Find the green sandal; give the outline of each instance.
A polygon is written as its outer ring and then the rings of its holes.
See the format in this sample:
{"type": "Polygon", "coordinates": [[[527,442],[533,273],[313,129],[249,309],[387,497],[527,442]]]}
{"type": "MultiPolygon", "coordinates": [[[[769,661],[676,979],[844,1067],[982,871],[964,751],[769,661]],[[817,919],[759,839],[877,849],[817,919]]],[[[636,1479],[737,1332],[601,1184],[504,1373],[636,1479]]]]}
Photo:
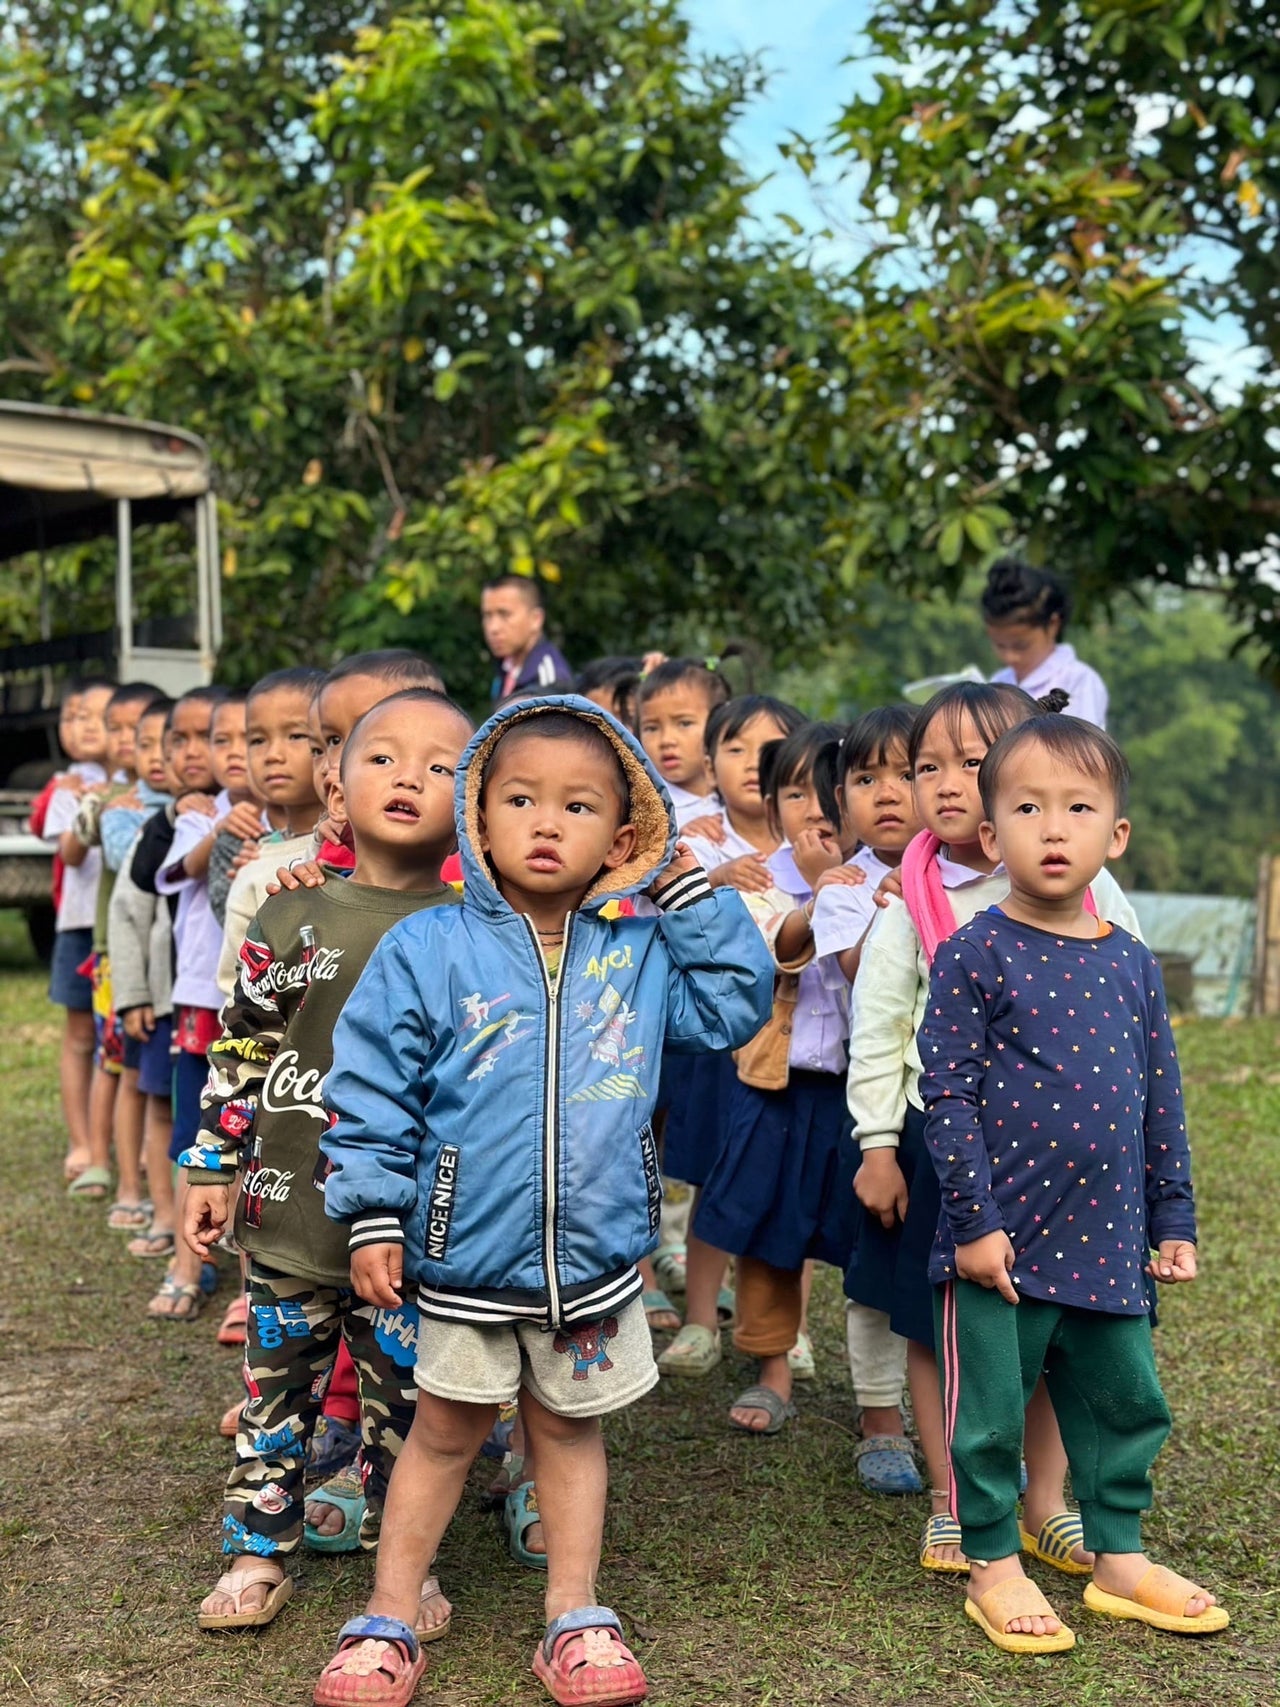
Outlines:
{"type": "Polygon", "coordinates": [[[508,1549],[513,1560],[529,1568],[547,1570],[547,1555],[533,1552],[525,1545],[524,1536],[533,1525],[541,1522],[537,1503],[536,1488],[533,1482],[527,1480],[511,1491],[502,1508],[502,1522],[507,1535],[508,1549]]]}
{"type": "Polygon", "coordinates": [[[107,1168],[99,1166],[89,1166],[71,1180],[67,1188],[67,1195],[73,1199],[94,1202],[103,1200],[111,1186],[112,1176],[107,1168]]]}
{"type": "Polygon", "coordinates": [[[662,1375],[701,1378],[707,1376],[722,1360],[723,1352],[720,1332],[697,1324],[686,1323],[656,1361],[662,1375]]]}
{"type": "Polygon", "coordinates": [[[309,1501],[317,1501],[333,1507],[341,1512],[343,1519],[342,1529],[332,1534],[323,1533],[308,1521],[304,1521],[304,1540],[307,1547],[317,1552],[331,1554],[355,1552],[360,1550],[360,1534],[367,1507],[358,1459],[313,1491],[309,1501]]]}
{"type": "Polygon", "coordinates": [[[681,1324],[679,1313],[666,1293],[659,1289],[642,1293],[642,1303],[651,1332],[662,1333],[678,1333],[681,1324]],[[662,1325],[653,1319],[664,1316],[674,1320],[674,1325],[662,1325]]]}
{"type": "Polygon", "coordinates": [[[670,1296],[683,1296],[686,1291],[687,1252],[685,1245],[665,1245],[655,1251],[651,1260],[655,1276],[660,1287],[670,1296]]]}

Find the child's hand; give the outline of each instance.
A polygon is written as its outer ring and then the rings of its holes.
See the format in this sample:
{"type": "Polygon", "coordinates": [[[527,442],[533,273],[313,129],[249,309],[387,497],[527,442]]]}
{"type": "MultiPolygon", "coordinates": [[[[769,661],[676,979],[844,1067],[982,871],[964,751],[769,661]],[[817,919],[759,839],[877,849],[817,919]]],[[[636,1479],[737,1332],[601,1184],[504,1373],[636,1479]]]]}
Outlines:
{"type": "Polygon", "coordinates": [[[747,893],[763,893],[773,887],[773,877],[763,859],[757,854],[743,855],[719,867],[708,878],[713,887],[730,886],[747,893]]]}
{"type": "Polygon", "coordinates": [[[673,882],[689,873],[700,869],[698,861],[683,840],[676,842],[674,854],[670,862],[651,882],[646,892],[650,899],[655,899],[659,891],[664,889],[673,882]]]}
{"type": "Polygon", "coordinates": [[[351,1256],[351,1286],[357,1296],[366,1302],[385,1308],[397,1306],[402,1302],[403,1248],[399,1243],[380,1243],[360,1247],[351,1256]]]}
{"type": "Polygon", "coordinates": [[[726,840],[722,816],[716,813],[701,816],[692,820],[684,826],[682,834],[696,836],[720,846],[726,840]]]}
{"type": "Polygon", "coordinates": [[[183,1237],[188,1246],[204,1260],[208,1260],[211,1250],[221,1237],[229,1218],[230,1202],[230,1187],[223,1185],[202,1185],[190,1185],[186,1197],[183,1221],[183,1237]]]}
{"type": "Polygon", "coordinates": [[[889,898],[902,899],[901,867],[888,873],[880,882],[873,897],[874,904],[881,908],[887,907],[889,898]]]}
{"type": "Polygon", "coordinates": [[[810,827],[802,831],[792,843],[792,851],[796,866],[812,890],[816,890],[819,878],[829,870],[841,865],[842,857],[836,837],[830,829],[810,827]]]}
{"type": "Polygon", "coordinates": [[[261,808],[253,801],[241,801],[232,807],[220,821],[219,829],[243,841],[256,840],[262,832],[262,819],[261,808]]]}
{"type": "Polygon", "coordinates": [[[644,653],[641,666],[641,674],[648,674],[667,661],[667,655],[661,651],[655,650],[644,653]]]}
{"type": "Polygon", "coordinates": [[[898,1163],[895,1149],[888,1147],[867,1151],[853,1181],[855,1194],[868,1212],[877,1216],[886,1229],[892,1229],[896,1221],[905,1221],[908,1198],[907,1184],[898,1163]]]}
{"type": "Polygon", "coordinates": [[[149,1005],[143,1005],[127,1010],[122,1016],[122,1021],[126,1034],[135,1041],[144,1042],[149,1040],[155,1029],[155,1017],[153,1008],[149,1005]]]}
{"type": "Polygon", "coordinates": [[[232,879],[243,869],[258,858],[261,850],[258,842],[254,840],[244,842],[228,868],[228,877],[232,879]]]}
{"type": "Polygon", "coordinates": [[[1165,1240],[1160,1242],[1156,1256],[1147,1266],[1146,1272],[1159,1283],[1189,1282],[1195,1280],[1197,1273],[1197,1247],[1187,1240],[1165,1240]]]}
{"type": "Polygon", "coordinates": [[[282,889],[293,891],[303,887],[312,888],[324,886],[326,879],[323,869],[317,861],[309,860],[290,867],[281,866],[277,871],[275,882],[266,884],[268,894],[275,895],[282,889]]]}
{"type": "Polygon", "coordinates": [[[188,812],[197,812],[212,818],[216,808],[216,803],[213,797],[201,791],[188,791],[179,796],[176,803],[176,810],[179,815],[188,812]]]}
{"type": "Polygon", "coordinates": [[[136,810],[141,808],[142,804],[136,781],[129,789],[114,798],[106,810],[113,811],[120,809],[136,810]]]}
{"type": "Polygon", "coordinates": [[[831,867],[821,873],[812,886],[815,896],[824,888],[835,886],[862,886],[867,880],[867,874],[862,867],[842,863],[831,867]]]}
{"type": "Polygon", "coordinates": [[[1012,1244],[1005,1232],[1000,1229],[956,1248],[956,1270],[959,1277],[987,1288],[997,1290],[1011,1304],[1015,1305],[1020,1301],[1010,1276],[1015,1260],[1012,1244]]]}

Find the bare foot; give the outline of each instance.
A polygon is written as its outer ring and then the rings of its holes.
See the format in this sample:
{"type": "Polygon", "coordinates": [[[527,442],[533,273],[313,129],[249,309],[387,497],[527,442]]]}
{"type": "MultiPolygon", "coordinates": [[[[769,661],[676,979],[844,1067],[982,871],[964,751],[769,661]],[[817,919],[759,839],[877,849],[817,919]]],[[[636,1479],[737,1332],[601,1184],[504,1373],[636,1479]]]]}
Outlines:
{"type": "Polygon", "coordinates": [[[72,1149],[67,1154],[63,1162],[64,1177],[69,1182],[78,1177],[90,1163],[91,1157],[87,1150],[72,1149]]]}
{"type": "MultiPolygon", "coordinates": [[[[761,1359],[758,1384],[777,1394],[784,1405],[789,1404],[792,1396],[792,1374],[786,1353],[761,1359]]],[[[768,1411],[755,1406],[736,1404],[730,1410],[730,1420],[739,1427],[751,1432],[762,1432],[773,1423],[768,1411]]]]}
{"type": "Polygon", "coordinates": [[[260,1610],[275,1586],[284,1579],[284,1571],[272,1561],[264,1561],[248,1554],[236,1557],[228,1567],[227,1576],[238,1577],[251,1568],[261,1567],[265,1564],[276,1572],[274,1583],[259,1582],[250,1585],[242,1591],[238,1609],[231,1595],[216,1588],[207,1595],[200,1605],[200,1613],[215,1617],[233,1616],[237,1610],[246,1612],[260,1610]]]}
{"type": "MultiPolygon", "coordinates": [[[[1030,1488],[1023,1501],[1023,1516],[1022,1527],[1030,1534],[1038,1537],[1042,1527],[1048,1519],[1067,1509],[1061,1500],[1037,1503],[1030,1488]]],[[[1069,1555],[1072,1562],[1087,1567],[1094,1567],[1095,1555],[1078,1544],[1069,1555]]]]}
{"type": "MultiPolygon", "coordinates": [[[[983,1564],[972,1562],[968,1587],[968,1598],[977,1605],[987,1591],[1001,1583],[1014,1578],[1026,1579],[1019,1557],[1015,1555],[983,1564]]],[[[1009,1618],[1004,1627],[1005,1633],[1036,1636],[1055,1635],[1063,1628],[1055,1615],[1037,1615],[1009,1618]]]]}
{"type": "MultiPolygon", "coordinates": [[[[1117,1554],[1103,1553],[1098,1555],[1094,1570],[1093,1581],[1103,1592],[1130,1600],[1139,1581],[1152,1568],[1152,1561],[1143,1553],[1117,1554]]],[[[1182,1608],[1182,1616],[1197,1617],[1217,1603],[1215,1595],[1192,1583],[1193,1591],[1182,1608]]]]}
{"type": "Polygon", "coordinates": [[[453,1609],[451,1604],[441,1591],[438,1578],[431,1576],[424,1580],[416,1626],[417,1631],[430,1639],[430,1633],[441,1629],[449,1623],[453,1609]]]}
{"type": "Polygon", "coordinates": [[[337,1506],[330,1504],[318,1495],[305,1503],[305,1521],[307,1525],[325,1536],[333,1536],[341,1533],[345,1522],[345,1515],[337,1506]]]}

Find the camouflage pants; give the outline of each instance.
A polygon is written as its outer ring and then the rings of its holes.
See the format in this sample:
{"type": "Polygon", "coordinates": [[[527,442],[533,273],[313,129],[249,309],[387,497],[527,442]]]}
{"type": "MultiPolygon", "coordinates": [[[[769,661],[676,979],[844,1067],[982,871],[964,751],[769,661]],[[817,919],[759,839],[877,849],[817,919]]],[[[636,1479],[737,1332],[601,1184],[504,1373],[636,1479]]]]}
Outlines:
{"type": "Polygon", "coordinates": [[[236,1441],[236,1456],[225,1490],[222,1552],[269,1557],[294,1551],[302,1541],[304,1518],[303,1481],[308,1444],[328,1387],[341,1336],[346,1342],[357,1372],[362,1434],[361,1462],[367,1507],[360,1533],[361,1548],[376,1546],[389,1475],[413,1420],[417,1392],[414,1379],[418,1310],[409,1303],[390,1311],[361,1302],[349,1289],[323,1286],[250,1263],[244,1376],[247,1396],[236,1441]]]}

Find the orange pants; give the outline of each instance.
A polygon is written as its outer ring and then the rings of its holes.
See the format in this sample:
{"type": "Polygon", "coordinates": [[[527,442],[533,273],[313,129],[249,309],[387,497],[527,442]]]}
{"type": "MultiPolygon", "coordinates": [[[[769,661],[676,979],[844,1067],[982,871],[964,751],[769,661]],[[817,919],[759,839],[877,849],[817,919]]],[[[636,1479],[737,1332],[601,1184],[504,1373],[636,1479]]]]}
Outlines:
{"type": "Polygon", "coordinates": [[[766,1357],[786,1354],[796,1342],[802,1315],[802,1268],[793,1271],[774,1267],[754,1257],[735,1257],[736,1317],[733,1342],[738,1350],[756,1357],[766,1357]]]}

